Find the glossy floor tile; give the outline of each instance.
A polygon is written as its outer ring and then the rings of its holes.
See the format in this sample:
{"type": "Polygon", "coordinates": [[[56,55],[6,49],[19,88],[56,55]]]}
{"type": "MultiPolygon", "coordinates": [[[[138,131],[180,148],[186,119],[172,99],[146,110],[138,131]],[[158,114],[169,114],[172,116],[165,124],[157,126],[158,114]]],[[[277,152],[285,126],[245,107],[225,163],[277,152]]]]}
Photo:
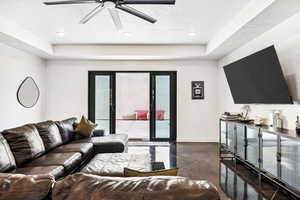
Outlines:
{"type": "Polygon", "coordinates": [[[165,163],[166,168],[170,168],[179,167],[179,176],[182,176],[197,180],[207,180],[214,184],[218,189],[222,200],[283,200],[292,199],[272,185],[266,182],[262,185],[262,189],[259,189],[257,176],[241,166],[234,168],[231,161],[220,162],[218,152],[219,154],[218,143],[181,143],[173,144],[163,143],[155,145],[152,143],[142,143],[139,145],[135,142],[133,143],[129,143],[129,152],[138,153],[136,152],[145,153],[150,153],[152,161],[161,162],[165,163]]]}

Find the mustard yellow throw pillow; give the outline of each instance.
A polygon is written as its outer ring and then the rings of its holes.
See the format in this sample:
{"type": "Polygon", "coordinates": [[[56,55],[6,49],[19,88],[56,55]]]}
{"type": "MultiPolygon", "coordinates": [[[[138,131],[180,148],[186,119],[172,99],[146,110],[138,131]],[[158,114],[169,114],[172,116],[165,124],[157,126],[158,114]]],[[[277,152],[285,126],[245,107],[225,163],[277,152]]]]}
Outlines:
{"type": "Polygon", "coordinates": [[[126,168],[124,168],[124,176],[127,177],[140,177],[157,176],[177,176],[178,172],[178,168],[163,170],[156,171],[150,172],[141,172],[139,171],[126,168]]]}
{"type": "Polygon", "coordinates": [[[95,124],[87,119],[86,118],[85,116],[82,116],[80,123],[78,124],[75,130],[75,132],[87,138],[88,138],[92,137],[93,133],[93,132],[97,126],[97,124],[95,124]]]}

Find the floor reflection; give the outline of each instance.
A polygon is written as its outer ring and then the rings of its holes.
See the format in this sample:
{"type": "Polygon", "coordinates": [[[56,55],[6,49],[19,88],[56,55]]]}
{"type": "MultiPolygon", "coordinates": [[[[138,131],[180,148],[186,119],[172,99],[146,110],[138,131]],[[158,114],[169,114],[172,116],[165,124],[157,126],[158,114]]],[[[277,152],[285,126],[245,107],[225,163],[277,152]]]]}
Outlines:
{"type": "Polygon", "coordinates": [[[293,197],[277,187],[269,181],[263,178],[260,184],[259,179],[257,174],[239,163],[235,166],[233,161],[220,161],[220,186],[223,191],[230,199],[235,200],[274,200],[272,199],[281,200],[287,200],[298,199],[293,197]]]}

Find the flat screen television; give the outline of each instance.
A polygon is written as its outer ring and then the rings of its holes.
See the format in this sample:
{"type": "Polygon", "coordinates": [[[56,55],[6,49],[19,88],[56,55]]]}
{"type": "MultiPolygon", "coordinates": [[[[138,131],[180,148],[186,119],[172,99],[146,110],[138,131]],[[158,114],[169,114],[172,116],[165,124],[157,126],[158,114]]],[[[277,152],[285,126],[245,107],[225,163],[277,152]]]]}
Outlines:
{"type": "Polygon", "coordinates": [[[292,99],[285,79],[282,70],[274,45],[258,52],[244,58],[228,65],[224,67],[225,74],[233,97],[235,104],[294,104],[292,99]]]}

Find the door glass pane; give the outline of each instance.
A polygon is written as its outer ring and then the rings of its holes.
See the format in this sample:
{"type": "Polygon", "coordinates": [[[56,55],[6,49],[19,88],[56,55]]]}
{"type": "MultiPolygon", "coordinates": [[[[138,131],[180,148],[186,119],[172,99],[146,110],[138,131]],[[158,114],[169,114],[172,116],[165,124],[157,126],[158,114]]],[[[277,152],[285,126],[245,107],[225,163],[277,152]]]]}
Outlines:
{"type": "Polygon", "coordinates": [[[247,127],[247,137],[246,158],[247,161],[257,167],[259,167],[259,162],[258,164],[259,156],[259,131],[258,129],[250,128],[247,127]]]}
{"type": "Polygon", "coordinates": [[[262,142],[263,140],[262,147],[262,154],[263,154],[262,158],[263,164],[263,168],[268,172],[275,176],[277,176],[277,135],[271,134],[267,132],[262,132],[262,142]]]}
{"type": "Polygon", "coordinates": [[[104,129],[106,134],[110,133],[110,76],[108,76],[102,75],[104,76],[98,75],[100,76],[96,76],[95,81],[95,110],[95,115],[96,122],[98,125],[97,129],[104,129]]]}
{"type": "Polygon", "coordinates": [[[282,180],[284,181],[298,190],[300,190],[300,143],[299,141],[290,139],[286,137],[281,137],[281,156],[282,154],[281,161],[281,166],[282,180]]]}
{"type": "Polygon", "coordinates": [[[245,157],[245,126],[243,125],[238,124],[236,125],[237,131],[237,138],[236,136],[237,142],[237,155],[244,159],[245,157]]]}
{"type": "Polygon", "coordinates": [[[150,73],[117,73],[116,76],[116,133],[127,134],[130,139],[144,139],[149,140],[150,130],[149,114],[150,100],[149,94],[150,86],[150,73]]]}
{"type": "Polygon", "coordinates": [[[228,146],[225,144],[227,143],[226,140],[227,129],[226,126],[227,128],[226,123],[227,122],[221,121],[221,128],[220,126],[221,132],[221,137],[220,135],[221,139],[221,143],[224,147],[228,146]]]}
{"type": "Polygon", "coordinates": [[[155,82],[156,88],[156,110],[155,115],[156,121],[155,119],[156,134],[156,138],[170,138],[170,77],[168,76],[156,76],[156,84],[155,82]]]}
{"type": "Polygon", "coordinates": [[[228,147],[228,151],[229,150],[233,153],[235,153],[235,149],[234,151],[235,145],[235,139],[234,141],[235,136],[234,138],[235,132],[235,124],[233,123],[228,123],[228,133],[227,131],[228,137],[228,142],[227,140],[228,144],[227,143],[228,147]]]}

